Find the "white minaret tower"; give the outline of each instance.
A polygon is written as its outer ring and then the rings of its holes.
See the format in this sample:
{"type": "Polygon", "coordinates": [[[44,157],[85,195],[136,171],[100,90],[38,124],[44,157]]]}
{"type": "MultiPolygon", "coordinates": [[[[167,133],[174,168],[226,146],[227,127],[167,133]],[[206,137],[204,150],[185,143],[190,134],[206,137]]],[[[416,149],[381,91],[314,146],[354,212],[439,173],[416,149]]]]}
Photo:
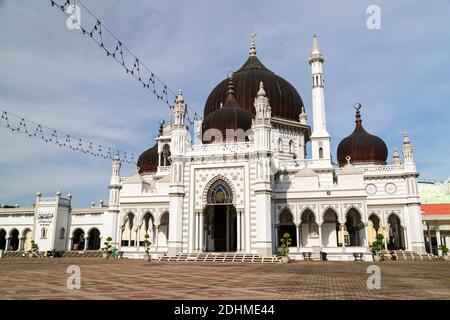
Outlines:
{"type": "Polygon", "coordinates": [[[170,148],[172,157],[171,172],[171,182],[169,188],[170,209],[169,230],[169,234],[168,245],[169,255],[174,255],[182,251],[182,227],[183,199],[185,194],[183,177],[184,175],[184,166],[183,157],[185,153],[188,142],[188,131],[185,123],[186,107],[181,89],[176,99],[176,100],[173,112],[174,116],[174,122],[171,133],[171,146],[170,148]]]}
{"type": "Polygon", "coordinates": [[[109,191],[109,205],[107,210],[104,215],[104,224],[102,232],[104,241],[108,237],[112,237],[112,244],[119,246],[119,232],[118,223],[120,208],[120,191],[122,187],[120,180],[121,159],[118,151],[116,153],[112,163],[112,175],[110,180],[109,191]]]}
{"type": "Polygon", "coordinates": [[[324,89],[323,66],[324,59],[319,49],[316,35],[313,36],[313,46],[311,54],[309,58],[309,64],[311,65],[312,85],[312,98],[313,120],[313,131],[311,136],[312,148],[312,157],[314,161],[313,167],[331,167],[330,136],[326,128],[325,102],[324,101],[324,89]]]}

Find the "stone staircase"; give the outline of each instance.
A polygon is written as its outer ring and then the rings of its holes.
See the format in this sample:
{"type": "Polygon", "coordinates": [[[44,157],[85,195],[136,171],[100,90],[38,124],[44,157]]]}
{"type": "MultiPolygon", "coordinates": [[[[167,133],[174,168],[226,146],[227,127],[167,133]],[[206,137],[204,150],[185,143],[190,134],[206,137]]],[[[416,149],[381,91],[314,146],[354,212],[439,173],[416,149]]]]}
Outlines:
{"type": "MultiPolygon", "coordinates": [[[[397,260],[412,260],[427,261],[436,260],[439,258],[438,257],[431,254],[426,253],[424,254],[420,254],[413,251],[399,250],[393,250],[394,253],[397,258],[397,260]]],[[[386,257],[390,257],[390,251],[382,251],[383,255],[386,257]]]]}
{"type": "Polygon", "coordinates": [[[175,262],[214,262],[237,263],[281,263],[281,255],[275,255],[271,257],[267,257],[265,258],[261,257],[257,254],[253,254],[239,253],[230,252],[226,253],[180,253],[174,256],[161,256],[158,261],[175,262]]]}

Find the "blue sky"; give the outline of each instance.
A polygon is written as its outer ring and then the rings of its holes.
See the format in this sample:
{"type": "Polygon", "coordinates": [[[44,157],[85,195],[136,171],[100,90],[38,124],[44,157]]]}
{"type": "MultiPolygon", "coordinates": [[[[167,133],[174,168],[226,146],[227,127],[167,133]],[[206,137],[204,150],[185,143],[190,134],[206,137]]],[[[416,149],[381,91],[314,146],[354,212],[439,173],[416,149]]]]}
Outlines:
{"type": "MultiPolygon", "coordinates": [[[[422,1],[236,1],[172,1],[164,0],[140,2],[84,0],[85,4],[149,67],[173,89],[183,88],[187,104],[201,114],[208,94],[230,71],[239,68],[247,59],[250,29],[256,28],[258,56],[267,67],[293,84],[301,95],[311,122],[310,68],[307,61],[314,33],[318,34],[320,47],[325,57],[325,93],[328,130],[332,136],[333,156],[340,140],[350,133],[354,126],[354,103],[361,102],[365,129],[383,138],[388,146],[391,162],[393,146],[401,147],[402,131],[408,131],[415,149],[415,158],[422,178],[446,179],[450,174],[450,19],[450,0],[436,0],[426,4],[422,1]],[[366,27],[367,7],[376,3],[381,9],[381,30],[370,30],[366,27]]],[[[52,128],[120,148],[138,154],[152,145],[161,118],[167,118],[168,108],[140,86],[90,40],[80,32],[66,28],[66,17],[46,1],[0,1],[0,108],[23,116],[52,128]]],[[[89,206],[91,201],[107,200],[111,162],[77,153],[16,134],[0,127],[0,203],[31,205],[36,190],[52,196],[59,189],[63,194],[72,193],[74,206],[89,206]]],[[[121,175],[129,175],[135,172],[134,166],[124,164],[121,175]]]]}

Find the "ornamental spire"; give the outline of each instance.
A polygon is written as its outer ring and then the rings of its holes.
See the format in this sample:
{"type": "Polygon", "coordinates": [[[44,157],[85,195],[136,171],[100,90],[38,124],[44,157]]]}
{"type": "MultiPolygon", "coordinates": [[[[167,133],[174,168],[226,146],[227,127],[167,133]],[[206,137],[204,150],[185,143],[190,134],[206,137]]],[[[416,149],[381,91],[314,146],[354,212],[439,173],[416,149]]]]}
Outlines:
{"type": "Polygon", "coordinates": [[[256,30],[253,29],[250,33],[251,41],[251,43],[249,52],[249,56],[256,56],[257,51],[256,50],[256,45],[255,40],[256,34],[257,36],[256,30]]]}

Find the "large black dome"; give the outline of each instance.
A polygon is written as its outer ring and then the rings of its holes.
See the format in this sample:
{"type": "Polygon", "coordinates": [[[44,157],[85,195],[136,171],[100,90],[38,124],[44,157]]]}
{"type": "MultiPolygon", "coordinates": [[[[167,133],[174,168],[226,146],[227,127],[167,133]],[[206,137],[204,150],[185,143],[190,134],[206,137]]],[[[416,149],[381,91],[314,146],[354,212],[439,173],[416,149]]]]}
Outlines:
{"type": "MultiPolygon", "coordinates": [[[[289,82],[275,74],[264,66],[256,56],[256,54],[251,54],[245,64],[238,70],[234,72],[232,77],[236,91],[236,99],[238,104],[245,109],[251,112],[253,116],[255,115],[254,100],[259,89],[259,85],[262,80],[272,111],[272,117],[276,117],[295,121],[299,122],[299,115],[303,106],[302,100],[298,92],[289,82]]],[[[216,110],[220,108],[220,104],[226,102],[227,94],[228,79],[224,79],[212,90],[207,99],[204,110],[204,119],[216,110]]]]}

